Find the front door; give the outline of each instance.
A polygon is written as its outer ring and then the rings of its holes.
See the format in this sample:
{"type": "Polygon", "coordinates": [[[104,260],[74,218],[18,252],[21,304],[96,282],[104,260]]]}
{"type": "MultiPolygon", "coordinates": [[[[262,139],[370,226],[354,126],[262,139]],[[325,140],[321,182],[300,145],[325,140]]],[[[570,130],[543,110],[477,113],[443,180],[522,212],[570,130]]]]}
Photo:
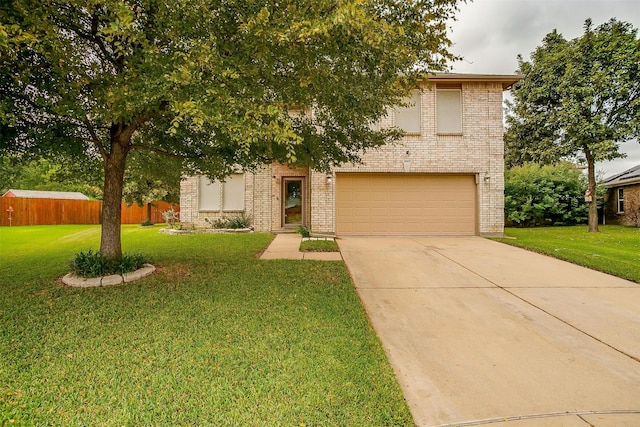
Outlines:
{"type": "Polygon", "coordinates": [[[283,205],[282,209],[283,215],[282,223],[284,227],[293,227],[303,225],[303,208],[304,204],[303,195],[303,178],[283,178],[283,205]]]}

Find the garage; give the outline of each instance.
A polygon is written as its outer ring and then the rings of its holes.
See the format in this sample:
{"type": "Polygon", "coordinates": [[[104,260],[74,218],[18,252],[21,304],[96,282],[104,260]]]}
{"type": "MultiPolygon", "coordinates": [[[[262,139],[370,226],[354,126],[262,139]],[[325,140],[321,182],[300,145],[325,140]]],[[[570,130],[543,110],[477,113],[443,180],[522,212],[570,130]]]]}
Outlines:
{"type": "Polygon", "coordinates": [[[477,235],[477,193],[474,175],[395,174],[338,173],[336,177],[336,234],[342,235],[477,235]]]}

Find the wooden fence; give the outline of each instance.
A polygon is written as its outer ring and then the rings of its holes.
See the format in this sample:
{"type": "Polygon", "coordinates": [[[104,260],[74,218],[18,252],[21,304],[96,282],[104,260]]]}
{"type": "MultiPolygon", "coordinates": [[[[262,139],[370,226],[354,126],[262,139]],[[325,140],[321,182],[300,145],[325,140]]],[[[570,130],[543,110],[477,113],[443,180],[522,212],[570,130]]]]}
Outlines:
{"type": "MultiPolygon", "coordinates": [[[[39,199],[6,197],[0,199],[0,226],[19,225],[44,225],[67,224],[100,224],[102,202],[96,201],[53,199],[39,199]],[[11,213],[11,225],[9,219],[9,213],[11,213]]],[[[139,207],[136,203],[128,207],[125,202],[121,204],[122,224],[131,224],[140,223],[147,220],[147,206],[139,207]]],[[[160,201],[152,202],[151,211],[151,222],[156,223],[165,222],[161,213],[173,206],[174,210],[179,211],[179,206],[160,201]]]]}

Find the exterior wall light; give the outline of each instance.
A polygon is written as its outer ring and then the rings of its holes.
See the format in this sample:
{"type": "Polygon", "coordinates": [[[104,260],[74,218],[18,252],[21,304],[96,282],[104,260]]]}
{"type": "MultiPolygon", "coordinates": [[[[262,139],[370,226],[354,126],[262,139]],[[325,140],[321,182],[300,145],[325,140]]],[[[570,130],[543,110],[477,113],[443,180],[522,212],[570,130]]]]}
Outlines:
{"type": "Polygon", "coordinates": [[[333,178],[332,174],[327,174],[326,176],[327,184],[331,184],[333,182],[333,178]]]}

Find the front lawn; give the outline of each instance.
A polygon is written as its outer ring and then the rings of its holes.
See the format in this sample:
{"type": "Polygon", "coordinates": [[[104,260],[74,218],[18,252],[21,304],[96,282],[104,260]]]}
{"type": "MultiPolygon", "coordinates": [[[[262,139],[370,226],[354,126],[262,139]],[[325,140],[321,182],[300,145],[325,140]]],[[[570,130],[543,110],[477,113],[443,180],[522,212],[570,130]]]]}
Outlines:
{"type": "Polygon", "coordinates": [[[499,241],[539,252],[640,283],[640,229],[613,225],[599,226],[600,232],[596,233],[589,233],[586,226],[547,227],[531,228],[509,228],[505,230],[505,234],[513,239],[495,239],[499,241]]]}
{"type": "Polygon", "coordinates": [[[379,342],[373,332],[342,262],[259,260],[254,256],[270,242],[269,234],[225,235],[208,234],[171,236],[158,233],[158,227],[123,226],[124,251],[148,253],[159,272],[143,281],[106,288],[74,289],[61,286],[56,280],[68,270],[65,265],[75,252],[98,247],[99,227],[91,226],[0,227],[0,424],[27,425],[157,426],[180,425],[217,426],[408,426],[414,423],[379,342]]]}
{"type": "Polygon", "coordinates": [[[302,241],[300,245],[299,250],[303,252],[339,252],[339,248],[336,242],[332,239],[323,240],[319,239],[312,240],[306,240],[302,241]]]}

